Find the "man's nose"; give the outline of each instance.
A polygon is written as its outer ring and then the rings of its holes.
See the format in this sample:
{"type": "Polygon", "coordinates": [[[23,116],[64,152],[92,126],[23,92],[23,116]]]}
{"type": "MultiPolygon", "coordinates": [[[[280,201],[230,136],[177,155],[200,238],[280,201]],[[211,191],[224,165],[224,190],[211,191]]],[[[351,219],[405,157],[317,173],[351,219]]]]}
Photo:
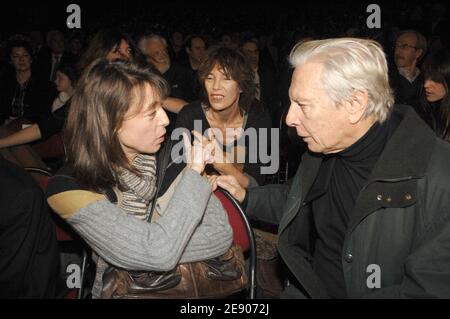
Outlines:
{"type": "Polygon", "coordinates": [[[288,112],[286,116],[286,124],[291,127],[293,127],[297,125],[298,120],[296,118],[294,113],[292,104],[291,104],[288,110],[288,112]]]}

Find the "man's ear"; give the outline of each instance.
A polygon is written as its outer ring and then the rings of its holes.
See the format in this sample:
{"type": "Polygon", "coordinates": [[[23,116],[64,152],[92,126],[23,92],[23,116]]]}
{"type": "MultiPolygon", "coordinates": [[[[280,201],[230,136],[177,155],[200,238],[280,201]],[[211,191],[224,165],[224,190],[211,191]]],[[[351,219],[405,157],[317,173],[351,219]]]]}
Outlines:
{"type": "Polygon", "coordinates": [[[343,103],[348,113],[349,122],[352,124],[358,123],[363,117],[367,108],[368,104],[368,95],[367,91],[360,91],[355,90],[351,96],[350,99],[343,103]]]}
{"type": "Polygon", "coordinates": [[[423,50],[421,49],[417,49],[416,52],[416,61],[418,62],[423,53],[423,50]]]}

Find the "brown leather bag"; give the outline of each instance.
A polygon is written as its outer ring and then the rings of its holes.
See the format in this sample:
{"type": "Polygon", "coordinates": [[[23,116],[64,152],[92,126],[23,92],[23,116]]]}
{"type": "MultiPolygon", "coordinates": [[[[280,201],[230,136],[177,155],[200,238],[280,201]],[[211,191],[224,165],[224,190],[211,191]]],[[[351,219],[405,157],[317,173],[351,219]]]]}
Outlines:
{"type": "MultiPolygon", "coordinates": [[[[145,299],[168,298],[190,299],[201,298],[223,298],[242,291],[247,288],[248,279],[246,274],[244,257],[240,246],[232,245],[225,254],[215,258],[197,262],[180,264],[171,271],[163,272],[153,271],[149,272],[137,271],[129,271],[111,266],[103,273],[103,284],[101,297],[107,299],[111,298],[118,299],[145,299]]],[[[159,153],[157,163],[157,195],[161,187],[162,178],[170,156],[171,144],[167,144],[159,153]]],[[[112,203],[117,204],[117,197],[112,189],[105,190],[105,195],[112,203]]],[[[148,222],[154,221],[157,216],[154,212],[155,199],[149,207],[149,213],[148,222]]],[[[169,187],[174,188],[176,185],[176,181],[169,187]]]]}
{"type": "Polygon", "coordinates": [[[147,299],[170,298],[188,299],[209,298],[224,298],[244,290],[247,286],[248,281],[244,266],[244,257],[242,251],[239,246],[233,245],[224,255],[211,259],[197,262],[180,264],[173,270],[166,272],[151,272],[129,271],[110,266],[104,273],[103,280],[102,298],[125,299],[147,299]]]}

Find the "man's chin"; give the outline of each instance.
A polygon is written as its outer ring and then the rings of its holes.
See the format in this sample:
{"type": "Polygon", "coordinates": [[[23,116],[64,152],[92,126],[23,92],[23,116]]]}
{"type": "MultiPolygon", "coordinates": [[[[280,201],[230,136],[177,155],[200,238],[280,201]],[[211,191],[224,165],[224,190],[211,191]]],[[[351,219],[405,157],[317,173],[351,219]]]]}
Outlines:
{"type": "Polygon", "coordinates": [[[303,140],[307,145],[308,150],[313,153],[322,154],[324,154],[331,153],[318,144],[314,142],[311,138],[307,139],[303,139],[303,140]]]}
{"type": "Polygon", "coordinates": [[[307,140],[309,139],[303,139],[303,142],[306,143],[307,147],[309,151],[315,153],[319,153],[320,151],[319,147],[314,143],[310,141],[307,140]]]}

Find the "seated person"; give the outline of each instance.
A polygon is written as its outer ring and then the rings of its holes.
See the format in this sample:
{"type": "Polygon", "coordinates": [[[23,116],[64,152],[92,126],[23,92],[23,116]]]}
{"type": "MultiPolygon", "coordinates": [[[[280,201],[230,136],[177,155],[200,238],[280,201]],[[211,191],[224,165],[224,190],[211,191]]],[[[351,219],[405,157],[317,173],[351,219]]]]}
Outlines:
{"type": "MultiPolygon", "coordinates": [[[[158,75],[151,73],[125,62],[117,61],[109,62],[102,59],[95,62],[84,72],[73,97],[64,134],[67,148],[67,166],[49,182],[48,201],[51,207],[78,232],[98,255],[96,276],[92,293],[93,298],[100,298],[103,286],[103,274],[109,264],[129,270],[154,271],[170,271],[179,263],[203,260],[219,256],[225,253],[232,244],[232,231],[226,214],[217,198],[213,195],[208,182],[201,177],[206,161],[211,159],[210,148],[203,147],[204,141],[195,142],[192,148],[193,158],[180,178],[171,198],[163,205],[159,202],[153,205],[159,195],[158,188],[168,159],[157,154],[164,140],[169,121],[161,105],[167,93],[167,83],[158,75]],[[117,198],[117,206],[108,199],[111,191],[117,198]],[[150,216],[152,223],[147,222],[150,216]]],[[[163,149],[160,154],[169,154],[163,149]]]]}
{"type": "Polygon", "coordinates": [[[419,100],[420,92],[424,82],[424,77],[418,67],[418,65],[427,52],[427,41],[425,37],[417,31],[411,30],[406,30],[401,32],[400,33],[395,41],[394,54],[394,58],[395,66],[390,67],[390,83],[395,94],[395,100],[396,104],[402,104],[415,106],[419,100]]]}
{"type": "Polygon", "coordinates": [[[244,190],[233,176],[218,176],[212,183],[228,190],[245,207],[247,216],[278,224],[279,243],[277,247],[284,264],[289,281],[281,296],[285,298],[450,298],[450,200],[450,165],[450,145],[436,137],[410,106],[395,105],[387,74],[387,62],[381,45],[373,40],[350,38],[336,38],[299,43],[291,51],[290,62],[294,69],[289,92],[291,103],[286,119],[287,126],[294,128],[307,145],[308,149],[292,182],[281,185],[270,185],[244,190]]]}
{"type": "Polygon", "coordinates": [[[56,284],[58,273],[58,250],[55,231],[55,226],[52,220],[45,200],[44,195],[30,175],[15,165],[0,157],[0,214],[0,298],[54,298],[56,294],[56,284]]]}
{"type": "MultiPolygon", "coordinates": [[[[243,55],[235,50],[219,47],[210,52],[199,70],[199,78],[202,85],[202,100],[189,104],[182,109],[177,118],[176,128],[185,128],[189,130],[201,130],[201,134],[214,135],[219,147],[215,153],[216,161],[208,167],[208,174],[234,175],[244,188],[258,186],[264,183],[265,177],[261,172],[261,146],[267,146],[266,151],[269,155],[271,119],[269,115],[258,103],[255,97],[254,73],[243,55]],[[252,140],[251,135],[247,136],[245,131],[249,129],[256,129],[258,141],[252,140]],[[269,132],[266,136],[259,134],[263,128],[269,132]],[[201,128],[197,128],[197,123],[201,123],[201,128]],[[255,156],[257,160],[250,160],[255,156]]],[[[184,163],[176,163],[169,167],[164,182],[163,189],[170,185],[172,181],[185,167],[184,163]]],[[[175,135],[181,131],[174,131],[175,135]]]]}
{"type": "MultiPolygon", "coordinates": [[[[131,50],[130,41],[125,34],[115,28],[110,28],[108,29],[103,29],[97,32],[91,40],[85,52],[81,57],[77,67],[79,72],[82,73],[91,63],[97,59],[102,58],[112,61],[118,60],[127,61],[132,61],[137,64],[141,62],[139,58],[139,50],[131,50]]],[[[187,103],[184,100],[173,97],[167,97],[164,102],[163,107],[171,112],[176,113],[187,103]]]]}
{"type": "Polygon", "coordinates": [[[61,131],[66,119],[71,97],[73,93],[75,84],[77,79],[77,73],[73,67],[69,65],[60,65],[57,70],[56,73],[55,85],[59,94],[52,103],[52,114],[38,119],[36,123],[24,129],[14,133],[6,137],[0,139],[0,148],[3,148],[28,143],[36,141],[40,139],[45,139],[61,131]]]}
{"type": "Polygon", "coordinates": [[[450,142],[450,96],[448,90],[450,83],[450,51],[447,49],[441,49],[441,50],[432,55],[423,65],[423,71],[425,79],[424,87],[421,93],[421,100],[420,106],[416,108],[419,114],[435,132],[437,136],[449,142],[450,142]]]}
{"type": "Polygon", "coordinates": [[[10,41],[7,47],[7,55],[13,68],[12,72],[7,74],[0,83],[0,124],[7,121],[18,119],[34,122],[41,117],[50,114],[50,107],[54,94],[50,82],[46,79],[42,79],[32,72],[32,50],[30,46],[27,42],[20,40],[10,41]]]}

